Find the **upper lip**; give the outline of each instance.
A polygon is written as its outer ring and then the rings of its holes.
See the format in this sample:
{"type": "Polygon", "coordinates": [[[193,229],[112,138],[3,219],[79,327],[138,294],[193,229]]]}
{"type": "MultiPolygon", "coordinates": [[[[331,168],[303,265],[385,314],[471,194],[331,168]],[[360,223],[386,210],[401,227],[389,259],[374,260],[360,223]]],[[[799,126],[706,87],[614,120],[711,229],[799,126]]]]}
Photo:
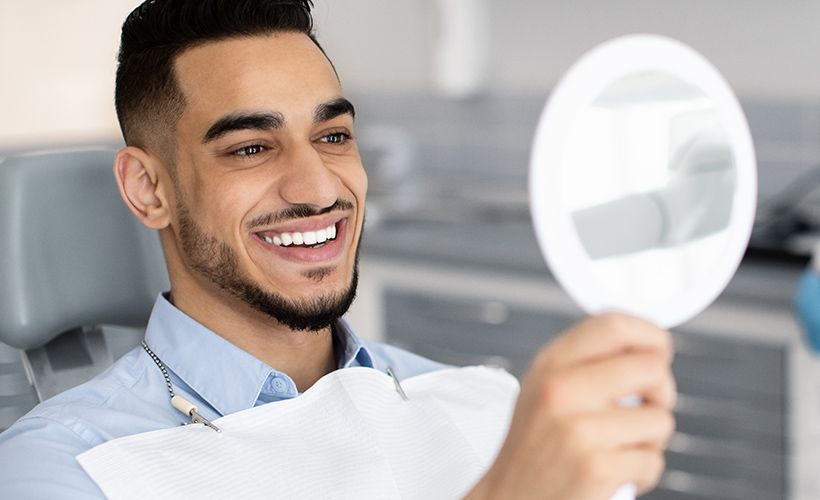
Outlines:
{"type": "Polygon", "coordinates": [[[340,213],[332,213],[324,215],[305,218],[296,220],[288,221],[278,225],[267,228],[253,230],[254,234],[272,233],[277,234],[295,232],[302,232],[315,231],[329,227],[329,226],[338,224],[341,220],[345,219],[348,215],[340,213]]]}

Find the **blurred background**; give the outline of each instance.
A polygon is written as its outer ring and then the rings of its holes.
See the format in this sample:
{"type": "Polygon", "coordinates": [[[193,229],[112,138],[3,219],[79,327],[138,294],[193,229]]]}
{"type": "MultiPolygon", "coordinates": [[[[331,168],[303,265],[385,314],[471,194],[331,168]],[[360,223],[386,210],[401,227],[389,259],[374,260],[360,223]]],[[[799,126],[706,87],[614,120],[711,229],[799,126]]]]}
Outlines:
{"type": "MultiPolygon", "coordinates": [[[[374,0],[315,0],[317,35],[339,72],[345,91],[357,107],[357,136],[371,183],[359,298],[349,317],[363,336],[399,344],[427,356],[456,364],[496,363],[520,376],[537,348],[583,315],[549,275],[530,227],[526,186],[530,144],[541,109],[554,84],[579,56],[602,41],[627,33],[655,33],[677,38],[700,52],[720,70],[738,95],[753,131],[760,177],[758,221],[748,255],[727,291],[704,313],[675,331],[678,351],[675,367],[681,393],[677,431],[668,455],[669,469],[652,499],[820,499],[817,471],[820,461],[820,373],[791,312],[795,288],[820,231],[820,65],[814,63],[820,50],[820,1],[771,2],[762,0],[543,0],[417,0],[409,3],[374,0]]],[[[0,157],[38,149],[91,144],[117,147],[121,142],[113,108],[113,85],[120,24],[139,2],[132,0],[0,0],[0,157]]]]}

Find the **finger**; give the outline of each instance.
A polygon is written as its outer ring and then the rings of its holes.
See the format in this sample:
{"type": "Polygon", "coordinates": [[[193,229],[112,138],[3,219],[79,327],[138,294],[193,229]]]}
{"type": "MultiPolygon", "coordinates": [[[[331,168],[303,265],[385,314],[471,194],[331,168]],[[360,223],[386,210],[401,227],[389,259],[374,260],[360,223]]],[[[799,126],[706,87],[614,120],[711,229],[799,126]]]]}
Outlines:
{"type": "Polygon", "coordinates": [[[598,359],[627,351],[640,350],[658,351],[671,363],[672,353],[672,338],[669,332],[645,320],[633,316],[620,313],[606,313],[590,317],[576,325],[553,341],[543,352],[543,361],[552,369],[559,369],[586,361],[598,359]]]}
{"type": "Polygon", "coordinates": [[[644,405],[655,406],[667,409],[675,409],[678,399],[677,386],[671,366],[667,366],[667,376],[658,384],[650,388],[642,394],[644,405]]]}
{"type": "Polygon", "coordinates": [[[615,466],[618,470],[617,475],[628,478],[628,482],[622,484],[634,484],[640,496],[644,494],[655,487],[661,479],[665,466],[665,458],[662,450],[643,448],[624,450],[616,454],[614,458],[615,462],[615,466]]]}
{"type": "Polygon", "coordinates": [[[618,408],[564,419],[557,424],[565,444],[563,448],[581,454],[585,454],[603,451],[616,451],[637,448],[662,451],[674,431],[675,425],[674,417],[671,411],[658,408],[641,407],[643,408],[618,408]]]}
{"type": "Polygon", "coordinates": [[[643,404],[665,408],[672,408],[675,403],[675,386],[670,367],[659,353],[633,352],[570,367],[553,376],[552,380],[544,384],[544,402],[557,414],[586,413],[605,410],[615,406],[623,406],[621,400],[627,396],[637,395],[643,404]]]}
{"type": "Polygon", "coordinates": [[[635,485],[639,493],[644,493],[657,485],[665,467],[665,460],[662,452],[654,449],[633,448],[624,450],[608,451],[600,451],[588,454],[580,463],[579,474],[581,482],[579,490],[582,498],[611,498],[619,488],[629,484],[635,485]]]}

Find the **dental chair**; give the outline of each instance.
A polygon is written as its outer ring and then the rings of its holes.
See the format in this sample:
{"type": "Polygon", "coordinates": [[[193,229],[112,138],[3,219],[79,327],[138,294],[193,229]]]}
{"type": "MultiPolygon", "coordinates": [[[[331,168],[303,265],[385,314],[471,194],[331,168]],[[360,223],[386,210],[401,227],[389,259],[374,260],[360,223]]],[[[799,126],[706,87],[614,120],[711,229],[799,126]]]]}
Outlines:
{"type": "Polygon", "coordinates": [[[117,358],[139,344],[157,293],[169,287],[157,233],[144,228],[127,210],[120,199],[112,170],[114,152],[103,148],[32,153],[0,160],[0,271],[0,432],[39,402],[89,379],[106,369],[117,358]]]}

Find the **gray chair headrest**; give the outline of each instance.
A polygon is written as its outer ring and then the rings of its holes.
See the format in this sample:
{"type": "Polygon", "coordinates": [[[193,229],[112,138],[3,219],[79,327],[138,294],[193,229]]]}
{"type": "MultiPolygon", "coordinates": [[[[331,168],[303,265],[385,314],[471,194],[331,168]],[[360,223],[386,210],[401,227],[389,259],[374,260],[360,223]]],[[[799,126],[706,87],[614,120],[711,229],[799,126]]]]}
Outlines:
{"type": "Polygon", "coordinates": [[[114,152],[106,150],[48,152],[10,157],[0,163],[0,318],[0,341],[22,349],[39,347],[61,333],[75,328],[99,325],[139,326],[146,323],[157,293],[169,286],[157,234],[141,225],[125,207],[119,195],[112,170],[114,152]]]}

